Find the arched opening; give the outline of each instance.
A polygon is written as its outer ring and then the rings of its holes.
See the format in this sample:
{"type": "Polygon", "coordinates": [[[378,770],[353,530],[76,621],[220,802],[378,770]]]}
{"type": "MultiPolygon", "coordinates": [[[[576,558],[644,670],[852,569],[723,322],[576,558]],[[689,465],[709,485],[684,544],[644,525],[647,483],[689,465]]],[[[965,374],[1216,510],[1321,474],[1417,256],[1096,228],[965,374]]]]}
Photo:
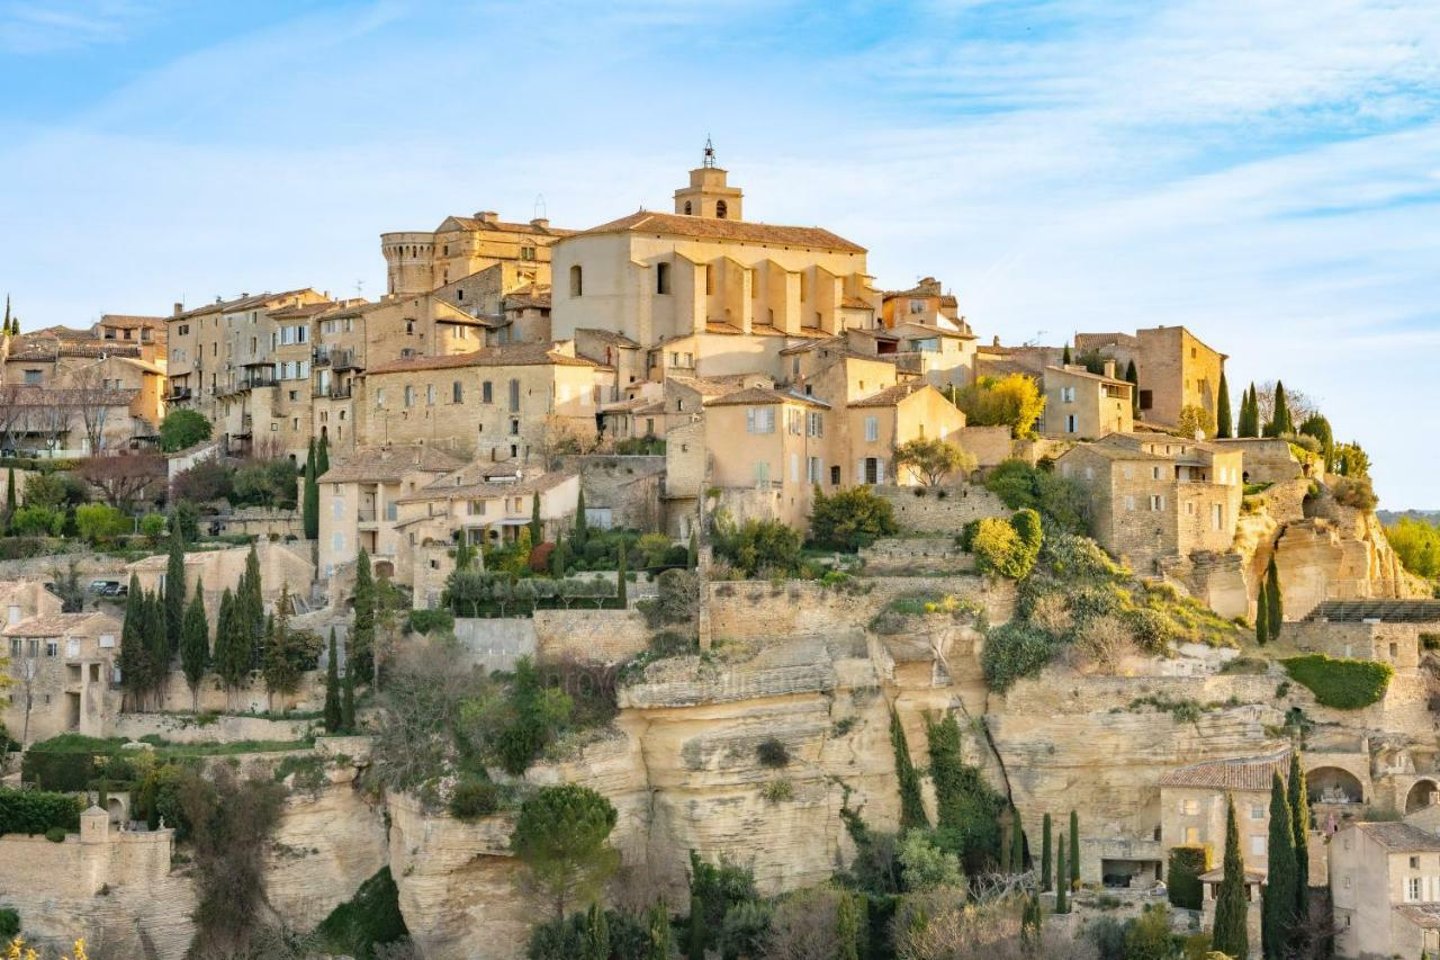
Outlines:
{"type": "Polygon", "coordinates": [[[583,293],[583,277],[581,265],[574,265],[570,267],[569,275],[570,281],[570,297],[580,297],[583,293]]]}
{"type": "Polygon", "coordinates": [[[688,216],[692,214],[692,205],[691,201],[686,200],[684,204],[683,210],[684,214],[688,216]]]}
{"type": "Polygon", "coordinates": [[[1423,779],[1413,784],[1407,794],[1404,811],[1408,814],[1432,805],[1440,800],[1440,785],[1433,780],[1423,779]]]}
{"type": "Polygon", "coordinates": [[[1307,772],[1308,797],[1311,804],[1359,804],[1364,802],[1363,787],[1359,779],[1348,771],[1335,767],[1319,767],[1307,772]]]}
{"type": "Polygon", "coordinates": [[[720,219],[724,219],[727,217],[728,209],[726,202],[723,200],[718,200],[716,203],[716,217],[720,219]]]}
{"type": "Polygon", "coordinates": [[[391,561],[385,560],[378,560],[374,565],[374,572],[376,577],[388,580],[392,579],[394,575],[394,565],[391,561]]]}
{"type": "Polygon", "coordinates": [[[671,293],[670,283],[671,279],[670,274],[670,264],[664,262],[657,264],[656,271],[656,294],[667,295],[671,293]]]}

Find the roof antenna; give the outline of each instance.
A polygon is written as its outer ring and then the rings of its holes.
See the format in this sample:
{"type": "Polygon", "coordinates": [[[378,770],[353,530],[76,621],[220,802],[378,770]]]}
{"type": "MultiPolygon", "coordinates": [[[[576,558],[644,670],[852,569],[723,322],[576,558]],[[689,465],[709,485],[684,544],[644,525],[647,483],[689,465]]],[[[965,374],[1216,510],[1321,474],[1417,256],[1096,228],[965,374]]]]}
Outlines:
{"type": "Polygon", "coordinates": [[[716,163],[715,152],[711,138],[708,134],[703,153],[703,168],[714,168],[716,163]]]}
{"type": "Polygon", "coordinates": [[[542,192],[536,196],[533,208],[533,219],[548,219],[548,212],[546,202],[542,192]]]}

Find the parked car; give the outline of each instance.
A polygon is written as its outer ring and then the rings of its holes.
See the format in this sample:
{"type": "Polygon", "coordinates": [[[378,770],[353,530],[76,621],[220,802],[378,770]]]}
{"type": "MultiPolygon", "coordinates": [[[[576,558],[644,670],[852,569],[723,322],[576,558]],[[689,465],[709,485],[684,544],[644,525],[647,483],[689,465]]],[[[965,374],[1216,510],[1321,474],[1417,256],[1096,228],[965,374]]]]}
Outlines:
{"type": "Polygon", "coordinates": [[[89,589],[91,593],[97,596],[114,597],[122,597],[128,595],[128,586],[117,580],[96,579],[91,582],[89,589]]]}

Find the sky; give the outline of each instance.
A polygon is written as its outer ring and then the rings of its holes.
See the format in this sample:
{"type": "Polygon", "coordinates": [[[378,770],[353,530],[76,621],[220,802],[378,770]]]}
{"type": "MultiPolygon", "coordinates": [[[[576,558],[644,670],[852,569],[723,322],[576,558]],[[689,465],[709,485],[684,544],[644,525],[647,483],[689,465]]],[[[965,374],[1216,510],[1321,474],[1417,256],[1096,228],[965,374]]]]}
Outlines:
{"type": "Polygon", "coordinates": [[[665,210],[710,135],[751,220],[823,226],[867,247],[878,286],[899,289],[928,274],[944,281],[983,340],[1061,343],[1074,333],[1181,324],[1227,355],[1230,387],[1277,379],[1318,401],[1341,439],[1356,439],[1370,452],[1383,508],[1440,509],[1440,485],[1432,481],[1440,410],[1440,15],[1432,0],[930,0],[890,3],[723,0],[456,2],[317,0],[0,0],[0,282],[26,327],[93,322],[102,312],[158,313],[242,293],[310,286],[341,296],[378,296],[384,289],[381,231],[434,228],[447,215],[493,209],[509,220],[546,215],[558,226],[584,228],[645,208],[665,210]]]}

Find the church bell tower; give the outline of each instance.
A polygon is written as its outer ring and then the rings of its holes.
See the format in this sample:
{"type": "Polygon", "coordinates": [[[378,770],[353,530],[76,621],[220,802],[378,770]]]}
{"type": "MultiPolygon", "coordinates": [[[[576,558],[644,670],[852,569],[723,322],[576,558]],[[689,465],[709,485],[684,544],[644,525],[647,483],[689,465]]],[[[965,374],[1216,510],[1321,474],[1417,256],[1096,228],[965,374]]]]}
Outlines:
{"type": "Polygon", "coordinates": [[[720,219],[742,220],[742,190],[726,184],[727,172],[716,166],[714,146],[708,137],[703,154],[702,166],[689,172],[690,181],[687,187],[675,191],[675,214],[720,219]]]}

